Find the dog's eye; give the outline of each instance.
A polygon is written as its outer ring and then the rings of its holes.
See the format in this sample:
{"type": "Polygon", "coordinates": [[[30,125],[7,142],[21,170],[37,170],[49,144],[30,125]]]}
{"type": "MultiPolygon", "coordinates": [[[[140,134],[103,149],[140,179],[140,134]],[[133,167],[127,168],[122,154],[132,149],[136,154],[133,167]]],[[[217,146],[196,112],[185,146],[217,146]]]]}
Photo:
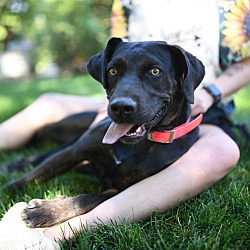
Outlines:
{"type": "Polygon", "coordinates": [[[108,70],[108,74],[111,76],[116,76],[117,74],[118,73],[116,68],[112,68],[108,70]]]}
{"type": "Polygon", "coordinates": [[[161,72],[161,70],[157,68],[153,67],[155,68],[153,68],[149,70],[149,74],[152,76],[156,76],[160,74],[161,72]]]}

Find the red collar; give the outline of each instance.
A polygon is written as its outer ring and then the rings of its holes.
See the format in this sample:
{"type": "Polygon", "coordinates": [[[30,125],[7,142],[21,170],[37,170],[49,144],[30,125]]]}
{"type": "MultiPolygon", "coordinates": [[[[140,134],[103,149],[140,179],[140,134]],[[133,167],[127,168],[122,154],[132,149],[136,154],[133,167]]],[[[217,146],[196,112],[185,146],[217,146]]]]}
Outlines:
{"type": "Polygon", "coordinates": [[[185,135],[190,132],[197,127],[201,123],[203,116],[201,113],[198,117],[191,121],[190,122],[190,117],[187,121],[187,122],[174,128],[173,130],[165,131],[155,131],[149,132],[148,137],[149,140],[161,143],[172,143],[173,141],[174,140],[181,137],[181,136],[185,135]]]}

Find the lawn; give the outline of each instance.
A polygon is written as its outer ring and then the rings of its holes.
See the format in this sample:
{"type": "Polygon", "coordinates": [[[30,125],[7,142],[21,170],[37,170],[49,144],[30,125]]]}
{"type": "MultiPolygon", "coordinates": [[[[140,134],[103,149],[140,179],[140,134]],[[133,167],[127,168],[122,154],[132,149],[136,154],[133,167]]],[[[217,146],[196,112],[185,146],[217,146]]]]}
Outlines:
{"type": "MultiPolygon", "coordinates": [[[[222,180],[214,186],[205,191],[197,197],[165,213],[154,213],[147,220],[132,224],[124,223],[120,225],[112,224],[112,226],[107,226],[100,223],[95,231],[90,233],[85,230],[80,234],[76,234],[75,241],[70,240],[61,242],[62,249],[250,249],[250,209],[249,204],[250,200],[249,189],[250,146],[245,143],[239,134],[241,153],[241,158],[235,169],[222,180]]],[[[80,76],[70,76],[59,79],[45,80],[32,80],[22,81],[18,83],[8,82],[0,84],[0,123],[29,104],[42,93],[48,92],[58,92],[94,96],[98,98],[102,96],[101,86],[87,75],[80,76]]],[[[6,192],[0,193],[0,218],[12,204],[19,201],[28,201],[33,198],[43,198],[52,199],[59,195],[74,195],[85,192],[99,192],[103,189],[98,182],[90,177],[77,174],[73,170],[48,182],[38,185],[27,185],[24,190],[11,195],[6,192]]],[[[35,146],[28,146],[20,150],[0,152],[0,181],[1,185],[23,173],[7,174],[3,163],[13,161],[18,157],[31,155],[42,151],[52,145],[48,143],[35,146]]],[[[239,122],[245,122],[250,129],[250,103],[249,99],[250,85],[236,94],[237,111],[234,116],[239,122]]]]}

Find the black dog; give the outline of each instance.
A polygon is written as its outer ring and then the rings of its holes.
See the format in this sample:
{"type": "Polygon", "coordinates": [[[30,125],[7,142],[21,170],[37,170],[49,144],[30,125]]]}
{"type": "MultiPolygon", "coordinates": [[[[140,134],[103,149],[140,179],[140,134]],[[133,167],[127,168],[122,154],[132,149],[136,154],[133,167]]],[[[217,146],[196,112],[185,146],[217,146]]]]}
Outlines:
{"type": "Polygon", "coordinates": [[[28,226],[33,227],[46,227],[87,212],[105,200],[131,185],[160,171],[178,159],[191,147],[198,137],[198,126],[202,117],[189,122],[190,108],[190,103],[193,103],[193,92],[202,80],[204,76],[204,68],[201,62],[193,56],[179,47],[169,45],[164,42],[141,42],[127,43],[118,38],[111,38],[105,50],[91,58],[87,68],[91,76],[103,84],[109,101],[108,112],[109,116],[93,127],[89,129],[75,142],[53,154],[41,163],[32,171],[20,178],[6,185],[5,188],[22,187],[26,182],[45,181],[70,169],[85,160],[91,162],[93,173],[108,187],[118,191],[98,194],[82,194],[74,197],[52,200],[43,200],[35,199],[30,202],[30,207],[24,210],[22,216],[28,226]]]}

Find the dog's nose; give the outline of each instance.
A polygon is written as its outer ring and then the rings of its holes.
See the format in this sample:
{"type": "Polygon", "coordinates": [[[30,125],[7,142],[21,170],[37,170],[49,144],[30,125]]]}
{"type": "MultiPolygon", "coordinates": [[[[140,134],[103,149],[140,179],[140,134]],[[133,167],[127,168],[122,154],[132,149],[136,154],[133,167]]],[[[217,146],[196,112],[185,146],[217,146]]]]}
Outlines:
{"type": "Polygon", "coordinates": [[[128,98],[116,98],[110,103],[110,107],[113,114],[118,117],[127,117],[131,115],[135,110],[136,106],[136,104],[132,99],[128,98]]]}

